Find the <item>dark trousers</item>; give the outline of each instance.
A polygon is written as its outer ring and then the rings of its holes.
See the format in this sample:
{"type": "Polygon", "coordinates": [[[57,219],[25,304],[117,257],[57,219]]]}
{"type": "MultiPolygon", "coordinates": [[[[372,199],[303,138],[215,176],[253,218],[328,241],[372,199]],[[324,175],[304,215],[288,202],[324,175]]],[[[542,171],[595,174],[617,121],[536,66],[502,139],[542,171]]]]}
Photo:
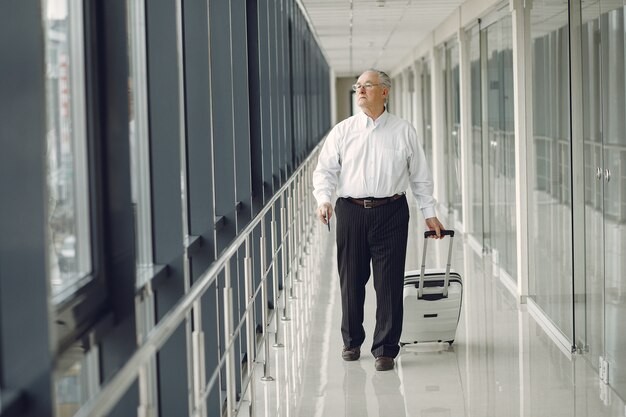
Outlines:
{"type": "Polygon", "coordinates": [[[365,293],[365,287],[370,275],[370,261],[373,269],[374,286],[376,293],[376,323],[371,351],[375,357],[381,356],[396,357],[399,351],[399,342],[402,328],[403,310],[403,288],[408,229],[409,211],[406,196],[397,200],[375,208],[363,208],[343,198],[339,198],[336,204],[338,265],[342,298],[342,321],[341,328],[344,345],[348,347],[356,347],[361,345],[366,337],[363,326],[365,293]]]}

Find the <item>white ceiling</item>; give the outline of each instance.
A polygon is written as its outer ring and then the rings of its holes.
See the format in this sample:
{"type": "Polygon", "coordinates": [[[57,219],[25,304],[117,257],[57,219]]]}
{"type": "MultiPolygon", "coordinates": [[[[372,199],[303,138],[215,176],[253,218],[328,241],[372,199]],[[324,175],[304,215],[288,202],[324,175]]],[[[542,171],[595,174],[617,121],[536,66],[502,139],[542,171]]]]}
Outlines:
{"type": "Polygon", "coordinates": [[[464,0],[300,0],[308,15],[331,67],[337,76],[349,76],[356,75],[369,68],[375,68],[387,71],[393,70],[411,51],[416,46],[461,4],[464,0]]]}

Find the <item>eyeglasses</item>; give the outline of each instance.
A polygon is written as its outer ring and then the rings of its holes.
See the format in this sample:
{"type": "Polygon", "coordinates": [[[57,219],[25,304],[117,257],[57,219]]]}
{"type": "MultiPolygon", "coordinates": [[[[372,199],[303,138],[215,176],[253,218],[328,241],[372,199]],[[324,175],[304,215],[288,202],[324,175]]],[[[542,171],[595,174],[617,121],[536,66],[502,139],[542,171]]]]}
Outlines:
{"type": "Polygon", "coordinates": [[[358,83],[353,85],[352,88],[355,92],[359,90],[363,87],[367,90],[369,90],[373,88],[374,86],[378,86],[382,84],[379,83],[375,84],[368,82],[367,82],[363,84],[358,83]]]}

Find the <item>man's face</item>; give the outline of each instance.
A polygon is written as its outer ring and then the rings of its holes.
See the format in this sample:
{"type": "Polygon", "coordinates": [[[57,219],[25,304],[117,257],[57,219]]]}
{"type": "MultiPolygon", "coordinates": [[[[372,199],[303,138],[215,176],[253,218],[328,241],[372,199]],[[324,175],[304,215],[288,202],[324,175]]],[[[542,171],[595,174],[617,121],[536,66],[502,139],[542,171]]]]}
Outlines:
{"type": "Polygon", "coordinates": [[[373,108],[383,106],[389,90],[381,84],[377,72],[368,72],[363,73],[358,79],[356,84],[360,84],[362,86],[356,91],[357,97],[357,103],[361,108],[366,107],[373,108]],[[368,82],[374,86],[368,89],[363,86],[368,82]]]}

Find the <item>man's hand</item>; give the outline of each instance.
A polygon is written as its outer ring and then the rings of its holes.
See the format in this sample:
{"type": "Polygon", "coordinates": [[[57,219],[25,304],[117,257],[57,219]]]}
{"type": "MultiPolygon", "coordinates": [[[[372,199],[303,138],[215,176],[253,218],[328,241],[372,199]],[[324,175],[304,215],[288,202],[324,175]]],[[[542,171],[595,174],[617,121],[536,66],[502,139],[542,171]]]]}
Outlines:
{"type": "Polygon", "coordinates": [[[332,205],[328,202],[321,204],[316,210],[316,213],[320,221],[324,224],[328,224],[328,220],[332,217],[333,211],[332,205]]]}
{"type": "Polygon", "coordinates": [[[441,233],[441,231],[445,229],[441,222],[439,221],[437,217],[433,217],[425,219],[426,225],[432,232],[434,230],[436,233],[436,237],[434,236],[432,237],[438,239],[442,238],[441,233]]]}

